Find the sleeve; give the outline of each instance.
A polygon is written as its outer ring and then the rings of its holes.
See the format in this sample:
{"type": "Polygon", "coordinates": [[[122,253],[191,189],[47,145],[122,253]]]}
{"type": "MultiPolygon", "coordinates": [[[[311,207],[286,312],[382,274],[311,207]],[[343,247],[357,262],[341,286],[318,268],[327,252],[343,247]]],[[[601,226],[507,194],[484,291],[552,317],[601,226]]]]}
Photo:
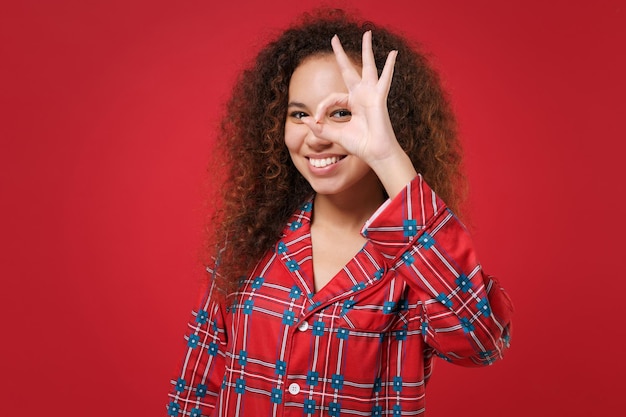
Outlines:
{"type": "Polygon", "coordinates": [[[489,365],[502,356],[510,341],[511,319],[513,308],[508,296],[494,277],[485,274],[476,257],[472,241],[465,227],[425,182],[419,174],[393,199],[387,200],[367,222],[362,232],[383,255],[390,268],[396,271],[418,295],[421,306],[421,332],[425,342],[435,350],[439,356],[448,361],[467,366],[489,365]]]}
{"type": "Polygon", "coordinates": [[[192,312],[185,337],[186,343],[180,372],[170,381],[173,386],[169,395],[169,403],[167,407],[168,416],[185,416],[196,417],[211,416],[215,407],[223,379],[225,367],[226,328],[223,314],[224,306],[218,300],[213,269],[207,269],[212,278],[201,293],[201,300],[197,309],[192,312]]]}

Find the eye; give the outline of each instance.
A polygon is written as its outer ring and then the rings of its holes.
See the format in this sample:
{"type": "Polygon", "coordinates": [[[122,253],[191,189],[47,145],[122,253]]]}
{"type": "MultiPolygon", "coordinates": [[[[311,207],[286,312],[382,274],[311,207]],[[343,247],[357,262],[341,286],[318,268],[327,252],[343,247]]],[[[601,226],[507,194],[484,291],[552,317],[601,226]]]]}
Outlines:
{"type": "Polygon", "coordinates": [[[331,112],[330,117],[330,118],[334,119],[338,121],[349,121],[351,118],[352,113],[349,110],[345,109],[338,109],[331,112]]]}
{"type": "Polygon", "coordinates": [[[294,111],[289,114],[289,117],[293,118],[297,120],[301,120],[303,118],[308,116],[308,114],[304,112],[300,111],[294,111]]]}

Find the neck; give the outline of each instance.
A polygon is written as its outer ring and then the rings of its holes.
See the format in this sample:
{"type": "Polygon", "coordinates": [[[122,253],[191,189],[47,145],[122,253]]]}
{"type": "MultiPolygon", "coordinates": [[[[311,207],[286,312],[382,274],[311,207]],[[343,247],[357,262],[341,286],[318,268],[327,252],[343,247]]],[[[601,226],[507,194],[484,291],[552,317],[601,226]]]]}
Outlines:
{"type": "Polygon", "coordinates": [[[314,201],[314,212],[313,225],[317,227],[331,227],[335,230],[342,230],[347,232],[360,231],[366,220],[369,219],[378,208],[384,202],[385,198],[382,186],[378,182],[371,187],[361,187],[361,189],[355,192],[332,195],[328,195],[316,194],[314,201]]]}

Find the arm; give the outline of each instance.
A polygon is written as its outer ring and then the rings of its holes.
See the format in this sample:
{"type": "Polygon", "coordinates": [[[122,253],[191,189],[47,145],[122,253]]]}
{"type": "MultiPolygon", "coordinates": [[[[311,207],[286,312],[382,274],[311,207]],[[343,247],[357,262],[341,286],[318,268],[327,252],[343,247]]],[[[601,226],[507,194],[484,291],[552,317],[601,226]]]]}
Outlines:
{"type": "Polygon", "coordinates": [[[418,295],[422,306],[422,334],[426,342],[436,350],[440,356],[449,361],[468,366],[486,365],[501,357],[509,342],[512,308],[509,298],[494,278],[484,273],[475,253],[471,238],[463,225],[427,185],[421,176],[416,176],[394,199],[388,200],[366,224],[362,232],[383,254],[388,261],[388,265],[396,271],[418,295]]]}
{"type": "Polygon", "coordinates": [[[332,46],[348,92],[333,94],[319,104],[315,117],[306,117],[302,119],[315,135],[336,143],[368,164],[377,175],[391,199],[374,214],[363,230],[364,235],[373,242],[388,260],[388,265],[404,278],[419,296],[422,308],[422,333],[425,341],[446,359],[467,365],[486,364],[501,356],[508,343],[511,312],[510,301],[495,279],[485,274],[475,255],[472,242],[465,228],[416,172],[409,158],[397,141],[388,113],[387,98],[393,74],[396,52],[390,52],[379,79],[372,50],[372,33],[367,31],[363,36],[362,57],[362,69],[357,68],[344,51],[337,37],[332,38],[332,46]],[[352,112],[350,122],[338,124],[325,123],[323,116],[331,106],[344,107],[352,112]]]}
{"type": "MultiPolygon", "coordinates": [[[[213,278],[205,290],[197,311],[193,311],[185,338],[187,343],[180,371],[172,381],[173,388],[169,395],[170,401],[167,407],[169,416],[187,416],[198,417],[212,415],[219,393],[225,367],[225,360],[224,349],[226,345],[226,336],[223,313],[223,306],[216,301],[215,292],[216,288],[213,278]]],[[[207,269],[211,276],[215,273],[212,269],[207,269]]]]}

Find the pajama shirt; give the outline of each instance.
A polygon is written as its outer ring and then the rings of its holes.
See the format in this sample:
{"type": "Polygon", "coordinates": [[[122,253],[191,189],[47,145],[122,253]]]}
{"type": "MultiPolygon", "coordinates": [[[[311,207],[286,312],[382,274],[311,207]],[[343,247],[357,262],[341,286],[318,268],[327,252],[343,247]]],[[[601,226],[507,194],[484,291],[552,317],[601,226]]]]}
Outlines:
{"type": "MultiPolygon", "coordinates": [[[[465,366],[488,365],[500,358],[509,344],[511,308],[509,298],[494,278],[484,273],[475,255],[471,240],[464,226],[418,175],[394,198],[386,201],[366,223],[361,232],[367,241],[361,250],[318,292],[314,291],[310,227],[314,200],[306,201],[290,219],[274,248],[266,253],[236,293],[224,299],[215,297],[214,281],[210,281],[206,294],[198,309],[193,311],[186,336],[186,347],[181,371],[173,380],[167,411],[169,416],[260,416],[264,417],[319,416],[402,416],[419,415],[425,412],[425,390],[435,356],[465,366]]],[[[220,271],[218,265],[207,269],[212,276],[220,271]]]]}

